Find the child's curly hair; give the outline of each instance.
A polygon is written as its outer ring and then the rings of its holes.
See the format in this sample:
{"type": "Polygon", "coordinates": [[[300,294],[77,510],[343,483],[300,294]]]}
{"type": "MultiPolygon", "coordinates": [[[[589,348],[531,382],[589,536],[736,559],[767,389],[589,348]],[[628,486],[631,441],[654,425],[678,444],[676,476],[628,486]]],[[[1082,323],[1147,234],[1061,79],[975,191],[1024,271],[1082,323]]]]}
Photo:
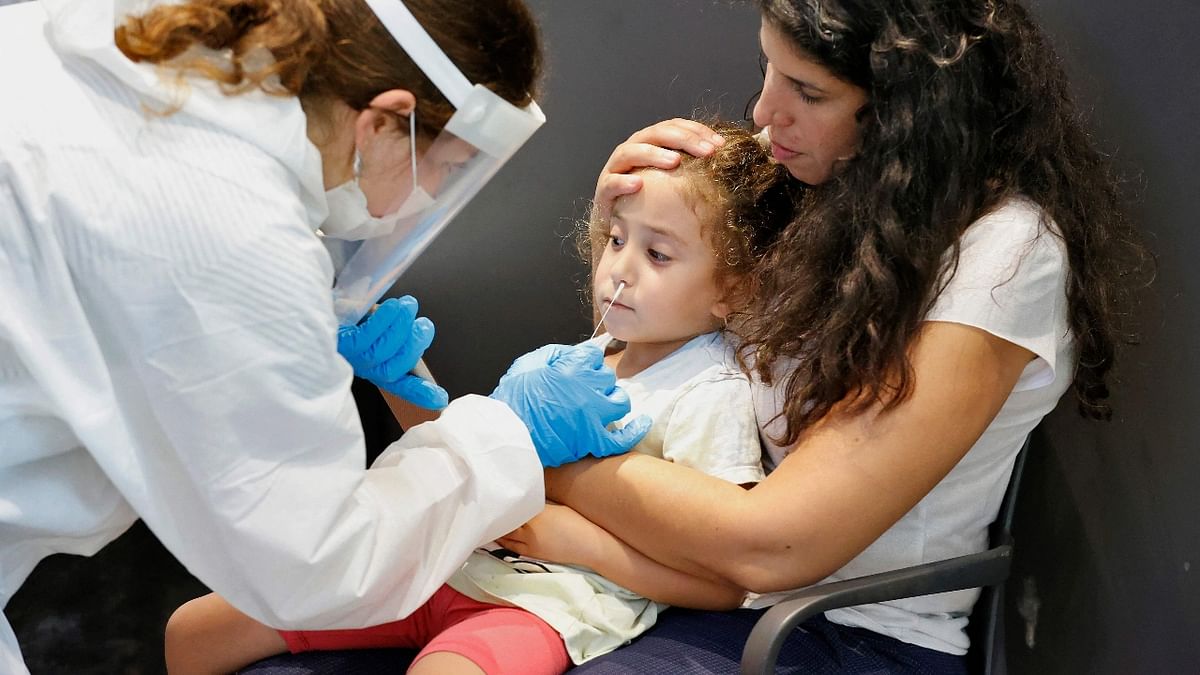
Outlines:
{"type": "MultiPolygon", "coordinates": [[[[707,157],[695,157],[684,153],[680,165],[667,173],[686,178],[684,198],[700,220],[703,234],[717,258],[716,281],[735,301],[735,307],[745,303],[753,292],[751,270],[792,220],[800,203],[804,186],[792,178],[785,167],[775,162],[758,138],[743,126],[729,122],[707,122],[710,126],[724,137],[725,143],[707,157]]],[[[587,220],[577,228],[576,242],[580,257],[594,268],[607,245],[611,226],[609,218],[593,205],[587,220]]],[[[584,295],[591,302],[591,273],[584,295]]],[[[661,171],[647,168],[640,171],[661,171]]]]}

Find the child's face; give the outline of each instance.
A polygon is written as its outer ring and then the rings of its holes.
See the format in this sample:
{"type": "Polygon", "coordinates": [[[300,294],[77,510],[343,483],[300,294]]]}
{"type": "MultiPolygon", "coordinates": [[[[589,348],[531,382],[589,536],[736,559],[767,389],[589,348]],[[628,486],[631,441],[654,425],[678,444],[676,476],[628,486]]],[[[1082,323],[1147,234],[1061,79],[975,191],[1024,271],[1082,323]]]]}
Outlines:
{"type": "Polygon", "coordinates": [[[727,312],[714,276],[717,262],[714,252],[703,236],[700,219],[680,194],[687,179],[655,170],[643,171],[643,188],[638,192],[619,199],[612,214],[609,240],[597,265],[593,291],[600,310],[607,308],[620,283],[625,281],[625,287],[605,319],[606,330],[611,336],[629,343],[680,343],[717,327],[727,312]]]}

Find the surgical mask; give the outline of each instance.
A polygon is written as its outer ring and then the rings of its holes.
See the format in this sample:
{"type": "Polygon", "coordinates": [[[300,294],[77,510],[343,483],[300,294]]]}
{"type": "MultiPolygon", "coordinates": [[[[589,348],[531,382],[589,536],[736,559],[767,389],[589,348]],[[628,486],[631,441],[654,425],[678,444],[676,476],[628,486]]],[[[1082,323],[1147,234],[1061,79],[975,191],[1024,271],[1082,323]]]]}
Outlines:
{"type": "Polygon", "coordinates": [[[415,122],[410,118],[410,144],[413,164],[413,189],[375,218],[366,211],[366,200],[356,182],[330,190],[330,217],[324,233],[341,239],[350,236],[362,239],[338,271],[333,291],[335,312],[342,325],[355,324],[385,293],[464,206],[546,120],[536,102],[521,110],[482,85],[472,84],[446,56],[400,0],[364,0],[410,58],[456,109],[444,128],[418,159],[415,150],[415,122]]]}
{"type": "Polygon", "coordinates": [[[387,235],[393,232],[400,221],[413,216],[428,208],[436,201],[419,183],[416,138],[416,110],[409,114],[409,132],[412,186],[407,196],[395,211],[380,217],[373,216],[368,209],[368,200],[359,183],[361,172],[361,157],[356,149],[354,163],[354,175],[352,179],[326,192],[328,216],[320,229],[324,235],[348,241],[357,241],[387,235]]]}

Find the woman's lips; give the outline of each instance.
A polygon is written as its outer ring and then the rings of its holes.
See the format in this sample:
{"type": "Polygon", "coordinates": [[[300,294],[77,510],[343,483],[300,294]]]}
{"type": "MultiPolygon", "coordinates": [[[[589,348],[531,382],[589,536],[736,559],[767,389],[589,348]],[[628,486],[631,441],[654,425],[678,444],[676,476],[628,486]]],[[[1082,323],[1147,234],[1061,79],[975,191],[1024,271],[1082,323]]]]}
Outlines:
{"type": "Polygon", "coordinates": [[[780,162],[784,162],[792,159],[802,154],[798,152],[772,141],[771,146],[772,154],[775,159],[780,162]]]}

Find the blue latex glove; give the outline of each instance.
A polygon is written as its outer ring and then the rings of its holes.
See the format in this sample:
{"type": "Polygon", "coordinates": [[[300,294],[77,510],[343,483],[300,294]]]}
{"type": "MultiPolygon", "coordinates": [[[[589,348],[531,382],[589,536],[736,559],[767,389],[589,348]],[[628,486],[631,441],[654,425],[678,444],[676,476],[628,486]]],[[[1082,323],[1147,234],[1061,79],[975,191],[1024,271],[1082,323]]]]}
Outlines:
{"type": "Polygon", "coordinates": [[[338,332],[337,350],[351,365],[356,376],[367,379],[380,388],[418,406],[436,410],[444,408],[448,403],[448,393],[436,384],[411,374],[421,356],[431,343],[435,333],[433,323],[425,317],[417,318],[417,301],[411,296],[386,300],[356,326],[342,326],[338,332]]]}
{"type": "Polygon", "coordinates": [[[616,385],[615,373],[603,364],[603,352],[593,345],[580,346],[548,345],[518,358],[502,378],[491,397],[507,404],[527,426],[543,466],[552,467],[575,461],[589,455],[601,457],[628,452],[650,430],[651,422],[647,416],[638,417],[617,431],[609,431],[605,426],[624,417],[631,410],[628,395],[616,385]]]}

